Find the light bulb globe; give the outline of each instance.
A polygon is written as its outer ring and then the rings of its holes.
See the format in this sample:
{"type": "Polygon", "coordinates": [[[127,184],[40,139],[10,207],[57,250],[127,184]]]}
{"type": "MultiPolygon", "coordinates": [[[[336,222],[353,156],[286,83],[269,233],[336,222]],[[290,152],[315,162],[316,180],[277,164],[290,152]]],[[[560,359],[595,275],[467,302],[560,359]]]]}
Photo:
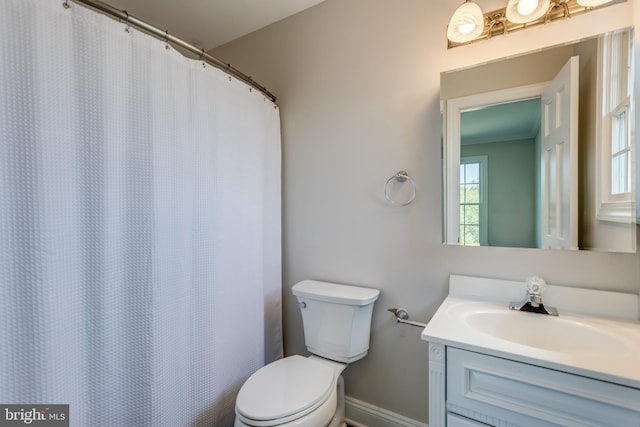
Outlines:
{"type": "Polygon", "coordinates": [[[521,24],[532,22],[540,18],[546,14],[550,7],[550,0],[509,0],[506,9],[506,19],[512,23],[521,24]]]}
{"type": "Polygon", "coordinates": [[[521,15],[526,16],[530,15],[534,12],[538,5],[538,0],[520,0],[517,5],[517,10],[521,15]]]}
{"type": "Polygon", "coordinates": [[[463,43],[471,41],[481,35],[484,29],[484,16],[480,7],[474,2],[468,0],[455,11],[449,23],[447,31],[447,38],[451,41],[457,43],[463,43]]]}
{"type": "Polygon", "coordinates": [[[613,0],[577,0],[577,2],[580,6],[587,7],[596,7],[610,2],[613,0]]]}

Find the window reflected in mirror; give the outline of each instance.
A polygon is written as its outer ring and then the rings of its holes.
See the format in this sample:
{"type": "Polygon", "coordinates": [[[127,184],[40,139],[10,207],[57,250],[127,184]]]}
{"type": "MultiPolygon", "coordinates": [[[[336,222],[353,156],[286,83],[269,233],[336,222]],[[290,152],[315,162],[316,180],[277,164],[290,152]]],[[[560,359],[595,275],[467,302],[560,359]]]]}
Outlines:
{"type": "Polygon", "coordinates": [[[486,192],[487,156],[462,156],[460,163],[460,244],[466,246],[479,246],[482,244],[486,245],[487,238],[486,234],[487,226],[486,192]]]}

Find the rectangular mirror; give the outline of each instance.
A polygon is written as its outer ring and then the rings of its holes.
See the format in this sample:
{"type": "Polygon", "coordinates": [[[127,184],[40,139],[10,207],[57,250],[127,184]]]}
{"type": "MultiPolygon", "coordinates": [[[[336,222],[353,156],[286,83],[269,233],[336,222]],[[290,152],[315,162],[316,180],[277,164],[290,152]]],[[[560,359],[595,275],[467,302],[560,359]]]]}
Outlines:
{"type": "Polygon", "coordinates": [[[632,103],[633,77],[633,28],[628,28],[579,41],[441,74],[441,90],[443,161],[443,237],[445,245],[490,246],[625,252],[636,252],[636,201],[635,148],[632,103]]]}

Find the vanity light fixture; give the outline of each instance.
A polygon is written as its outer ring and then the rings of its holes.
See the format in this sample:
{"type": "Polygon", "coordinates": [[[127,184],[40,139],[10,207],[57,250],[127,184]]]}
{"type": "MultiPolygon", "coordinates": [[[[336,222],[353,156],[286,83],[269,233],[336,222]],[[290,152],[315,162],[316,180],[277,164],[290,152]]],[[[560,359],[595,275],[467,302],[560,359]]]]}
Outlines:
{"type": "Polygon", "coordinates": [[[484,29],[484,16],[482,10],[477,4],[470,0],[466,0],[463,4],[457,8],[450,20],[447,32],[447,36],[450,41],[457,43],[465,43],[473,40],[479,37],[482,33],[484,29]]]}
{"type": "Polygon", "coordinates": [[[546,14],[550,6],[550,0],[509,0],[506,9],[506,19],[511,22],[514,23],[522,24],[534,21],[546,14]]]}
{"type": "Polygon", "coordinates": [[[523,29],[585,13],[597,8],[609,6],[627,1],[628,0],[504,0],[508,3],[506,7],[483,14],[479,5],[470,0],[467,0],[455,11],[451,19],[447,30],[448,48],[451,48],[490,38],[497,35],[507,34],[512,31],[523,29]]]}

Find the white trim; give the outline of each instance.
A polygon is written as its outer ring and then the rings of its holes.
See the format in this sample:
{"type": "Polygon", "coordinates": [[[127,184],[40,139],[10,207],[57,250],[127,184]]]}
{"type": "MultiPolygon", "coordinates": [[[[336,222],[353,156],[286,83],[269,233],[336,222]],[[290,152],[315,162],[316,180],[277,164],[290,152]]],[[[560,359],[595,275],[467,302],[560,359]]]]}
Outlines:
{"type": "Polygon", "coordinates": [[[443,167],[445,212],[443,216],[445,236],[444,243],[448,245],[459,245],[459,195],[460,179],[459,174],[461,137],[460,132],[460,112],[486,105],[490,105],[516,101],[541,96],[544,89],[550,82],[543,82],[518,87],[450,99],[446,101],[445,112],[444,141],[443,154],[444,158],[443,167]]]}
{"type": "Polygon", "coordinates": [[[429,422],[432,427],[445,427],[447,423],[446,392],[446,352],[444,344],[433,342],[428,342],[429,354],[429,393],[429,422]]]}
{"type": "Polygon", "coordinates": [[[598,220],[604,221],[624,223],[635,223],[637,219],[635,209],[637,204],[633,201],[617,202],[606,202],[600,201],[597,211],[596,216],[598,220]]]}
{"type": "Polygon", "coordinates": [[[393,412],[345,395],[346,422],[355,427],[429,427],[428,424],[411,419],[393,412]]]}

